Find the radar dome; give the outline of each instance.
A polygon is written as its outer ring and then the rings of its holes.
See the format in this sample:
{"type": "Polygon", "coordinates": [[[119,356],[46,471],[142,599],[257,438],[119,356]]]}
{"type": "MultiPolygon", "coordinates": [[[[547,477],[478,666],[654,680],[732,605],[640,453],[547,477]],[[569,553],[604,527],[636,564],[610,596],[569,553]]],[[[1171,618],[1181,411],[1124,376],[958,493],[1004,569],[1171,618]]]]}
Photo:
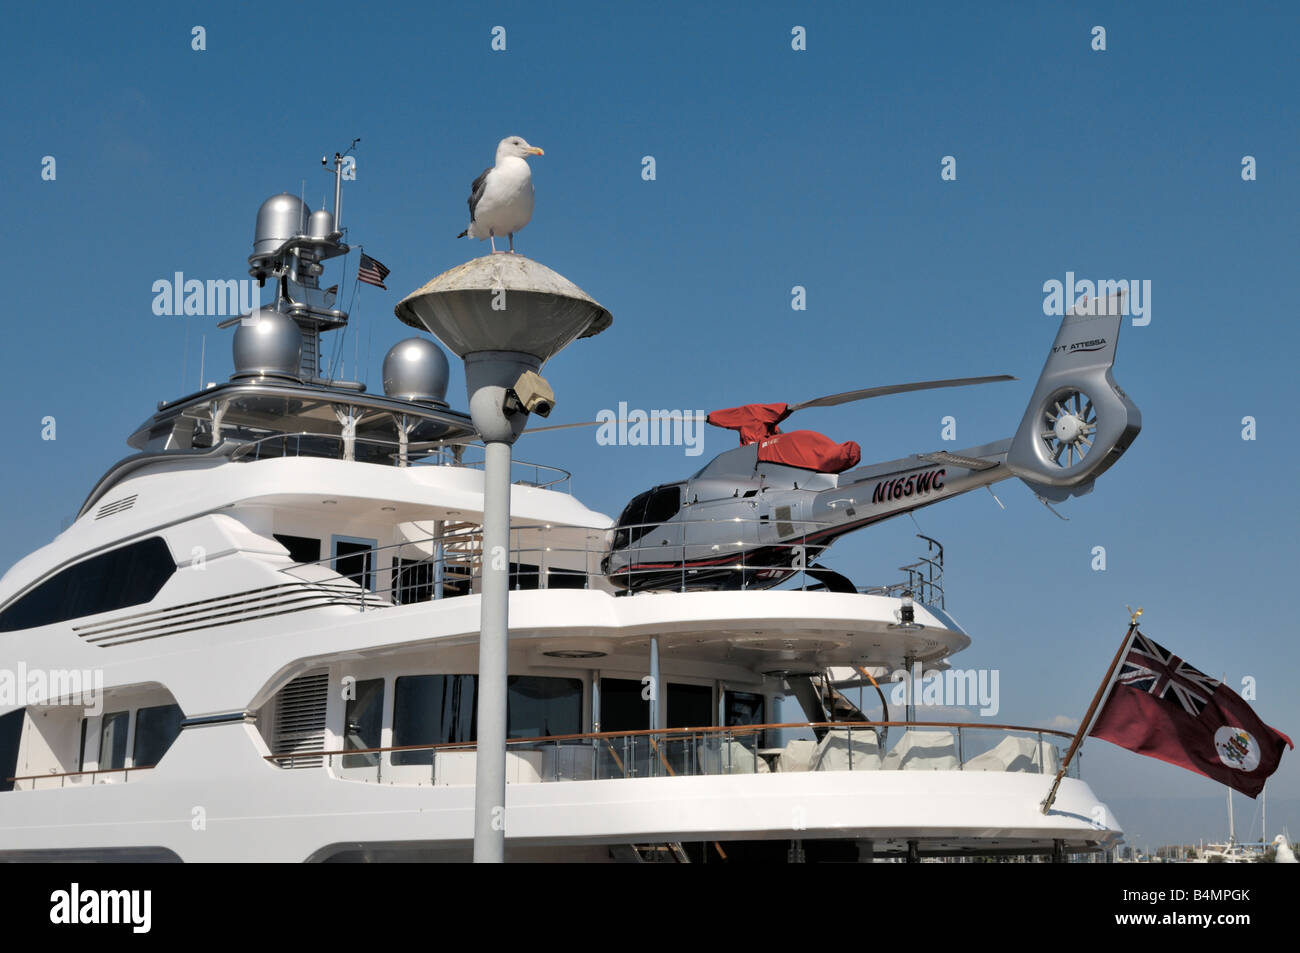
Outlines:
{"type": "Polygon", "coordinates": [[[440,348],[428,339],[413,337],[399,342],[388,351],[383,362],[383,387],[386,395],[393,398],[416,401],[444,403],[449,379],[449,361],[440,348]]]}
{"type": "Polygon", "coordinates": [[[256,320],[248,319],[237,327],[233,338],[234,378],[269,376],[300,379],[302,335],[297,323],[284,314],[274,311],[260,311],[256,320]]]}
{"type": "Polygon", "coordinates": [[[301,199],[288,193],[280,193],[264,201],[258,211],[255,231],[254,256],[270,255],[286,241],[298,235],[306,233],[312,212],[301,199]]]}

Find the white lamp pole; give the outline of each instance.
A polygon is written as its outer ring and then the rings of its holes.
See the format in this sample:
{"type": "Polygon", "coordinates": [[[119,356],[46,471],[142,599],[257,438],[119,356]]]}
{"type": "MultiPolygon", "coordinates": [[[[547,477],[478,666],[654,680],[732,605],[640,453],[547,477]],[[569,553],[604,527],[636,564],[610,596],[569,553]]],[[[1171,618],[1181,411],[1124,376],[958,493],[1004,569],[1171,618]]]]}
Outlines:
{"type": "Polygon", "coordinates": [[[513,444],[534,412],[546,417],[554,403],[547,384],[537,374],[544,362],[576,338],[596,335],[612,323],[611,314],[561,275],[530,259],[513,253],[483,256],[444,272],[399,302],[395,312],[403,322],[432,333],[465,362],[470,415],[485,445],[483,531],[480,595],[481,605],[478,686],[478,717],[473,859],[477,862],[504,862],[507,825],[506,770],[508,651],[510,493],[513,444]]]}

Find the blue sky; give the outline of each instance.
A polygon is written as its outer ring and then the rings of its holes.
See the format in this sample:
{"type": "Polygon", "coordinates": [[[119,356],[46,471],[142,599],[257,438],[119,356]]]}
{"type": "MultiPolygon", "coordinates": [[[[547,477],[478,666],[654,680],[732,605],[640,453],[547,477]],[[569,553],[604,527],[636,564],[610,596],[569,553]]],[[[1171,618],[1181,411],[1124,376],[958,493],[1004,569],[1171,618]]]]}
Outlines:
{"type": "MultiPolygon", "coordinates": [[[[1145,631],[1211,674],[1258,680],[1257,711],[1277,728],[1300,736],[1294,612],[1297,450],[1287,415],[1294,401],[1296,212],[1300,206],[1296,11],[1291,4],[918,5],[899,15],[879,5],[548,5],[162,4],[83,10],[55,2],[16,13],[0,44],[5,224],[0,250],[9,298],[0,369],[0,485],[6,499],[0,561],[5,567],[52,537],[158,401],[197,387],[201,347],[209,381],[230,373],[229,338],[211,319],[154,316],[151,283],[179,271],[198,279],[244,277],[257,204],[274,191],[304,192],[313,209],[331,187],[318,159],[362,137],[343,209],[350,239],[392,268],[388,291],[361,291],[346,365],[376,388],[383,352],[408,332],[391,314],[396,301],[433,275],[487,248],[452,237],[465,227],[468,186],[504,135],[520,134],[547,152],[533,162],[537,209],[516,247],[573,279],[615,314],[608,333],[576,343],[546,367],[559,399],[551,422],[588,419],[607,407],[707,409],[928,378],[1011,372],[1020,382],[896,397],[808,412],[798,423],[862,445],[866,462],[940,447],[940,418],[955,415],[961,447],[1012,434],[1056,330],[1042,309],[1044,281],[1076,276],[1151,280],[1151,324],[1124,328],[1115,376],[1143,411],[1144,431],[1123,460],[1057,521],[1018,483],[1000,486],[1004,512],[983,492],[917,514],[921,528],[947,545],[949,607],[975,640],[958,665],[1001,669],[1002,720],[1035,724],[1081,715],[1124,629],[1126,603],[1146,606],[1145,631]],[[957,181],[940,181],[942,156],[956,157],[957,181]],[[790,309],[792,286],[807,288],[807,311],[790,309]],[[791,50],[792,26],[807,28],[807,50],[791,50]],[[1107,50],[1091,50],[1092,26],[1107,28],[1107,50]],[[1258,419],[1258,440],[1240,439],[1245,415],[1258,419]],[[40,439],[44,416],[57,418],[57,441],[40,439]],[[490,50],[495,25],[506,27],[507,51],[490,50]],[[1244,155],[1256,157],[1258,180],[1242,181],[1244,155]],[[1089,568],[1096,545],[1107,548],[1106,572],[1089,568]],[[190,49],[194,25],[206,27],[206,51],[190,49]],[[57,160],[55,181],[40,178],[45,155],[57,160]],[[640,177],[645,155],[656,158],[656,180],[640,177]]],[[[572,468],[576,492],[591,506],[614,515],[631,494],[699,467],[678,448],[598,447],[592,430],[524,438],[516,455],[572,468]]],[[[1087,745],[1087,773],[1102,798],[1223,798],[1212,781],[1095,742],[1087,745]]],[[[838,543],[826,561],[863,584],[890,581],[914,550],[907,518],[838,543]]],[[[1269,788],[1294,836],[1300,832],[1300,754],[1290,753],[1269,788]]],[[[1171,820],[1167,840],[1221,834],[1171,820]]],[[[706,435],[705,460],[735,439],[716,429],[706,435]]],[[[452,402],[463,406],[463,375],[453,366],[452,402]]]]}

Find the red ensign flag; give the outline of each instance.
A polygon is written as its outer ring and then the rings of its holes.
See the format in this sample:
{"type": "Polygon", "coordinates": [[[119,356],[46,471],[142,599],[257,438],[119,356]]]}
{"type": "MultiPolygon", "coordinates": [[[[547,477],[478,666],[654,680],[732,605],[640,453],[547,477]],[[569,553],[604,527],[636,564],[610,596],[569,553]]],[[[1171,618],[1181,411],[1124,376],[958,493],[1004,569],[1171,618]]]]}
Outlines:
{"type": "Polygon", "coordinates": [[[1270,775],[1278,768],[1285,747],[1295,747],[1287,736],[1263,723],[1243,699],[1220,682],[1205,675],[1142,634],[1136,631],[1109,694],[1089,734],[1127,749],[1195,771],[1256,798],[1270,775]]]}

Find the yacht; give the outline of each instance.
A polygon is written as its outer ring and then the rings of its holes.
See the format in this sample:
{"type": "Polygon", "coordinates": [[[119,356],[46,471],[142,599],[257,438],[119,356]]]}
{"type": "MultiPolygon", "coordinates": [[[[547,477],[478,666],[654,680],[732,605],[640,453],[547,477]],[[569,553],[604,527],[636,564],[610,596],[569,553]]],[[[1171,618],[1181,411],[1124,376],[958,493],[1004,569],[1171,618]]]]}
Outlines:
{"type": "MultiPolygon", "coordinates": [[[[387,352],[381,394],[330,376],[320,342],[349,321],[321,280],[327,263],[351,260],[334,213],[279,193],[259,208],[249,272],[275,295],[233,321],[234,376],[160,405],[126,440],[132,452],[95,481],[71,525],[0,578],[0,858],[11,860],[295,861],[470,860],[473,843],[484,474],[471,416],[447,404],[448,357],[426,334],[409,335],[387,352]]],[[[898,705],[890,674],[942,679],[971,640],[944,605],[942,546],[923,538],[924,556],[878,586],[847,585],[794,561],[789,572],[736,572],[734,585],[696,584],[683,568],[679,586],[658,565],[655,586],[630,585],[635,559],[608,570],[616,537],[635,539],[644,511],[615,519],[582,505],[562,467],[514,461],[510,494],[506,860],[610,862],[879,861],[1012,855],[1106,854],[1123,836],[1117,821],[1072,765],[1049,812],[1040,809],[1070,736],[1033,726],[917,720],[913,700],[898,705]]],[[[973,471],[999,464],[952,458],[973,471]]]]}

